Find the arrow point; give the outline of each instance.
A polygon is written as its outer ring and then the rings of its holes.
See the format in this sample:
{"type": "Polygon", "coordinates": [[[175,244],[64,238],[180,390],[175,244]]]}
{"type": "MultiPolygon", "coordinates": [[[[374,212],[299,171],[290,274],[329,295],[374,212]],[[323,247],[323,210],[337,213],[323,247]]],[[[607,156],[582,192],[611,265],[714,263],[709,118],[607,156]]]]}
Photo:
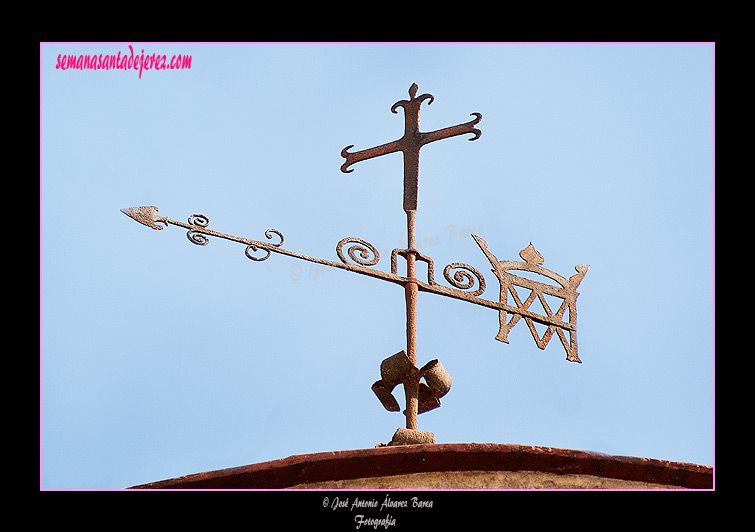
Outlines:
{"type": "Polygon", "coordinates": [[[154,206],[142,206],[140,207],[134,207],[121,209],[122,212],[136,221],[154,229],[162,230],[163,226],[157,224],[158,221],[163,221],[162,217],[157,215],[158,208],[154,206]]]}

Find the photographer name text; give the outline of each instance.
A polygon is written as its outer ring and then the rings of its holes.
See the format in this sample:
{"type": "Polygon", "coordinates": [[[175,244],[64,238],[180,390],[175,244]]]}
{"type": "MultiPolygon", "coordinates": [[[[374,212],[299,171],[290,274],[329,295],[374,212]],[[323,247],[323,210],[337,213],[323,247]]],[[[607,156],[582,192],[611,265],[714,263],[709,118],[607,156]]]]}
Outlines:
{"type": "MultiPolygon", "coordinates": [[[[380,513],[391,510],[416,509],[433,509],[433,500],[422,500],[417,497],[412,497],[408,499],[393,500],[387,493],[382,502],[377,499],[368,499],[356,497],[352,499],[335,497],[332,499],[325,497],[322,502],[323,506],[332,510],[347,510],[351,512],[365,511],[365,509],[374,510],[380,513]]],[[[363,527],[376,529],[381,528],[387,529],[396,525],[396,518],[389,513],[384,516],[374,517],[368,516],[363,513],[356,513],[354,517],[355,529],[363,527]]]]}

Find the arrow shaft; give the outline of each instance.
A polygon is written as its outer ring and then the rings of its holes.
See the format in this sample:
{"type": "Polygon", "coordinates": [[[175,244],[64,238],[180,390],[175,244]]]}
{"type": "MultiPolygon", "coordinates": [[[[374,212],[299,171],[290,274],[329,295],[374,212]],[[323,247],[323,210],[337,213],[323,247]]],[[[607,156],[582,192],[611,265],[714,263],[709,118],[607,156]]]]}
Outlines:
{"type": "MultiPolygon", "coordinates": [[[[411,249],[415,245],[413,217],[415,212],[410,210],[407,214],[410,250],[406,250],[407,264],[407,277],[400,276],[395,271],[385,272],[347,261],[343,258],[341,262],[314,257],[282,248],[278,244],[240,237],[216,231],[195,223],[187,223],[160,216],[151,210],[148,219],[139,221],[154,228],[163,229],[158,224],[173,225],[186,229],[190,235],[204,235],[224,239],[243,244],[255,251],[260,249],[271,253],[275,253],[310,262],[348,271],[394,283],[405,287],[411,285],[419,291],[432,293],[521,316],[545,325],[558,327],[570,331],[576,331],[576,324],[561,321],[556,317],[546,316],[499,301],[494,301],[481,298],[476,294],[438,284],[430,276],[427,283],[416,278],[415,266],[418,252],[411,249]]],[[[410,302],[406,313],[411,314],[413,307],[416,317],[416,308],[410,302]]],[[[246,255],[254,260],[263,260],[268,257],[255,258],[248,254],[246,255]]],[[[340,244],[352,239],[343,239],[340,244]]],[[[199,243],[190,237],[191,242],[199,243]]]]}
{"type": "MultiPolygon", "coordinates": [[[[528,310],[506,304],[501,301],[494,301],[481,298],[476,296],[471,293],[437,284],[436,282],[425,283],[416,278],[415,266],[416,262],[416,252],[414,248],[414,221],[415,211],[408,211],[407,216],[407,222],[409,239],[409,249],[407,255],[407,277],[370,268],[357,264],[328,260],[310,256],[279,247],[275,244],[236,236],[227,234],[204,227],[158,216],[155,221],[178,226],[191,232],[225,239],[268,251],[319,264],[345,270],[380,279],[407,287],[412,284],[418,291],[429,292],[522,316],[541,324],[555,326],[571,331],[576,330],[576,326],[553,317],[544,316],[528,310]]],[[[413,313],[416,319],[416,296],[414,300],[414,307],[407,306],[407,316],[413,313]]],[[[416,341],[416,322],[415,323],[415,343],[416,341]]]]}
{"type": "MultiPolygon", "coordinates": [[[[245,238],[224,233],[207,228],[174,220],[168,218],[160,217],[159,221],[181,227],[192,233],[207,235],[240,243],[252,247],[270,252],[288,256],[298,259],[323,265],[354,272],[403,285],[406,279],[395,274],[372,269],[358,264],[339,262],[310,256],[283,248],[278,244],[245,238]]],[[[263,260],[268,257],[254,259],[251,255],[246,255],[254,260],[263,260]]]]}

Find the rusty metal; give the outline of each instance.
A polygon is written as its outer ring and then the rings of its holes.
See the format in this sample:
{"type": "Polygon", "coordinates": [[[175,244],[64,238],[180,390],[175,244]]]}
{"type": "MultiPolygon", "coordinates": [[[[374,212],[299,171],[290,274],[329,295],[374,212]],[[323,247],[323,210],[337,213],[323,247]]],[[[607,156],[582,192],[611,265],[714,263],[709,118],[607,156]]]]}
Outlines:
{"type": "Polygon", "coordinates": [[[468,133],[476,140],[482,133],[474,127],[482,118],[479,113],[471,113],[476,118],[469,122],[427,133],[419,132],[419,111],[422,101],[433,102],[433,96],[428,94],[417,95],[418,87],[414,83],[409,90],[410,99],[397,102],[390,108],[394,114],[399,106],[405,110],[405,130],[402,139],[362,151],[348,152],[353,145],[348,146],[340,152],[346,160],[340,169],[345,173],[352,172],[348,167],[358,162],[394,152],[404,152],[404,207],[407,217],[407,249],[394,249],[391,253],[390,273],[374,269],[381,259],[377,248],[365,240],[353,237],[344,238],[337,243],[335,252],[341,262],[313,257],[285,249],[283,233],[271,228],[264,233],[267,241],[239,237],[209,229],[209,218],[201,214],[192,214],[185,223],[158,215],[158,207],[147,206],[122,209],[123,213],[156,231],[172,225],[186,229],[189,241],[197,245],[206,246],[212,236],[244,244],[246,257],[256,262],[268,260],[273,253],[353,272],[404,286],[406,309],[406,348],[381,363],[381,379],[372,385],[373,392],[388,411],[401,411],[392,392],[398,384],[404,385],[406,429],[399,429],[391,444],[434,442],[434,435],[417,430],[417,415],[440,407],[440,400],[451,388],[451,377],[436,358],[418,369],[417,361],[417,301],[419,292],[428,292],[465,301],[497,310],[499,314],[499,330],[495,339],[508,344],[508,334],[521,319],[525,320],[538,347],[544,350],[554,334],[559,337],[569,361],[580,362],[577,345],[576,290],[589,268],[588,264],[575,266],[576,274],[567,279],[543,267],[544,259],[531,243],[519,253],[522,261],[500,261],[488,248],[487,242],[478,236],[471,235],[492,266],[500,287],[497,301],[480,297],[486,290],[485,277],[470,264],[455,262],[443,268],[443,276],[450,287],[436,283],[434,261],[416,250],[415,232],[420,148],[427,143],[468,133]],[[542,276],[556,284],[550,284],[515,275],[511,271],[521,271],[542,276]],[[423,281],[416,276],[416,261],[427,263],[427,280],[423,281]],[[398,273],[398,256],[405,257],[407,265],[406,277],[398,273]],[[561,300],[555,312],[549,305],[548,298],[561,300]],[[545,312],[536,312],[530,308],[537,301],[545,312]],[[535,323],[546,326],[545,332],[539,336],[535,323]],[[523,290],[530,290],[524,299],[519,293],[523,290]]]}
{"type": "MultiPolygon", "coordinates": [[[[438,359],[431,360],[421,368],[417,368],[416,363],[412,361],[405,351],[401,351],[384,360],[381,364],[381,380],[375,382],[372,386],[373,391],[387,411],[400,411],[398,404],[392,392],[397,385],[402,384],[405,390],[410,387],[416,387],[416,415],[427,412],[441,406],[440,398],[447,394],[451,387],[452,379],[438,359]]],[[[407,408],[403,414],[408,417],[410,405],[407,401],[407,408]]],[[[416,426],[406,428],[416,430],[416,426]]]]}
{"type": "Polygon", "coordinates": [[[535,300],[539,301],[548,317],[563,323],[563,315],[569,313],[568,327],[549,323],[544,334],[539,336],[533,322],[533,318],[521,312],[513,313],[511,320],[507,322],[507,310],[499,310],[499,332],[495,339],[508,343],[508,333],[523,316],[538,347],[544,349],[555,331],[564,346],[569,361],[580,362],[577,346],[576,323],[577,316],[576,301],[578,294],[576,290],[589,269],[589,265],[579,265],[575,267],[577,272],[568,279],[542,267],[544,259],[531,243],[519,253],[523,261],[499,261],[488,249],[487,243],[480,237],[472,235],[493,266],[493,271],[500,281],[500,302],[506,302],[509,292],[520,311],[527,310],[535,300]],[[555,281],[559,286],[543,283],[509,273],[509,270],[527,271],[543,276],[555,281]],[[552,312],[545,295],[562,300],[557,311],[552,312]],[[523,302],[517,291],[517,286],[531,291],[523,302]]]}
{"type": "MultiPolygon", "coordinates": [[[[403,107],[405,118],[404,135],[398,140],[365,150],[354,152],[347,151],[354,145],[347,146],[340,154],[346,159],[340,170],[345,173],[351,172],[348,167],[357,162],[400,151],[403,153],[404,170],[404,185],[403,208],[407,215],[407,248],[403,254],[407,261],[407,277],[405,284],[407,355],[412,364],[417,365],[417,305],[419,286],[416,281],[415,268],[417,256],[415,232],[416,232],[416,213],[418,201],[419,153],[423,145],[439,140],[468,133],[475,135],[468,140],[474,141],[480,137],[481,131],[473,127],[483,119],[481,113],[473,113],[474,119],[468,122],[427,133],[419,131],[420,109],[422,102],[427,100],[429,105],[434,101],[434,97],[426,93],[417,97],[418,86],[415,82],[409,89],[410,100],[399,100],[390,109],[395,114],[398,107],[403,107]]],[[[410,378],[404,382],[406,405],[406,429],[417,429],[417,416],[420,410],[419,379],[410,378]]]]}
{"type": "Polygon", "coordinates": [[[423,370],[423,376],[432,394],[439,399],[449,392],[452,384],[452,380],[450,376],[438,359],[435,359],[426,364],[423,370]]]}
{"type": "Polygon", "coordinates": [[[433,433],[409,428],[400,428],[396,430],[391,441],[386,446],[408,445],[429,444],[435,444],[435,437],[433,433]]]}
{"type": "Polygon", "coordinates": [[[384,360],[381,364],[380,368],[382,380],[386,385],[392,387],[401,382],[417,370],[415,363],[408,357],[406,352],[402,350],[394,355],[384,360]]]}
{"type": "Polygon", "coordinates": [[[477,140],[481,135],[481,131],[473,127],[483,119],[481,113],[472,113],[475,119],[465,123],[431,132],[425,133],[419,131],[419,119],[421,102],[428,100],[428,106],[435,100],[431,94],[423,94],[417,97],[418,86],[415,82],[409,89],[410,100],[400,100],[391,107],[391,111],[395,114],[398,107],[403,107],[405,116],[405,126],[404,135],[399,139],[379,146],[356,152],[347,152],[355,145],[349,145],[342,150],[341,154],[346,160],[341,167],[341,171],[345,173],[352,172],[347,168],[357,162],[395,152],[403,151],[404,163],[404,211],[417,211],[418,195],[419,153],[422,146],[431,142],[463,134],[470,133],[474,135],[469,141],[477,140]]]}
{"type": "MultiPolygon", "coordinates": [[[[575,333],[577,329],[576,316],[576,300],[578,293],[573,291],[589,268],[588,264],[575,266],[578,273],[568,280],[544,268],[534,268],[526,262],[509,261],[536,273],[547,272],[546,276],[559,282],[561,287],[548,287],[555,297],[568,298],[569,315],[569,321],[562,321],[563,313],[540,314],[528,309],[531,300],[509,305],[502,290],[498,301],[477,297],[484,292],[479,286],[485,287],[484,276],[469,264],[451,263],[443,270],[449,274],[443,275],[452,287],[439,284],[433,276],[434,267],[432,260],[423,256],[429,265],[427,281],[400,276],[393,267],[391,272],[385,272],[368,267],[378,265],[380,258],[377,249],[370,243],[358,238],[348,237],[338,242],[336,250],[341,262],[317,258],[283,248],[284,236],[276,229],[268,229],[265,233],[266,238],[272,239],[275,234],[280,242],[265,242],[231,235],[208,229],[209,222],[202,225],[183,222],[158,215],[158,207],[151,206],[122,209],[123,213],[146,226],[161,230],[171,224],[188,230],[187,237],[192,243],[205,246],[209,241],[208,236],[246,244],[245,255],[256,262],[266,260],[275,253],[372,277],[404,286],[408,282],[416,283],[419,290],[469,302],[505,313],[517,315],[533,322],[575,333]],[[251,254],[260,250],[266,253],[257,258],[251,254]],[[458,270],[452,276],[450,272],[454,269],[458,270]]],[[[472,235],[488,258],[498,264],[497,259],[488,251],[486,242],[477,235],[472,235]]],[[[514,284],[528,285],[527,279],[509,274],[514,284]]],[[[392,255],[405,254],[406,250],[393,250],[392,255]]],[[[495,339],[506,342],[500,333],[495,339]]],[[[202,215],[203,223],[209,219],[202,215]]],[[[197,214],[189,219],[196,221],[197,214]]],[[[508,331],[515,324],[508,325],[508,331]]]]}

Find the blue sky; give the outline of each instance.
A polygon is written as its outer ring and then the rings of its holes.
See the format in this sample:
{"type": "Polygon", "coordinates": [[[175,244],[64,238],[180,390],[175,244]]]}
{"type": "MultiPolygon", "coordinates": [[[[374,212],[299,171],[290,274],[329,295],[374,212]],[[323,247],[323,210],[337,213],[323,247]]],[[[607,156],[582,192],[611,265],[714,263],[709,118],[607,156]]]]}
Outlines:
{"type": "Polygon", "coordinates": [[[522,320],[511,333],[509,345],[496,341],[498,317],[494,310],[431,294],[419,295],[418,363],[439,358],[454,380],[441,408],[419,416],[419,429],[433,432],[439,442],[486,442],[549,446],[714,465],[714,45],[710,43],[221,44],[130,43],[45,43],[40,50],[41,162],[40,191],[40,456],[42,489],[116,489],[167,478],[315,452],[367,448],[389,441],[404,417],[384,410],[369,387],[380,377],[380,361],[405,347],[404,298],[401,286],[276,255],[259,264],[245,258],[243,245],[215,239],[203,247],[192,245],[179,227],[154,232],[122,215],[121,208],[154,204],[161,215],[184,222],[194,212],[208,216],[211,229],[260,241],[271,227],[284,234],[286,249],[336,261],[335,245],[347,235],[368,240],[382,252],[378,269],[390,271],[390,250],[405,246],[401,155],[393,154],[357,164],[349,174],[341,173],[341,149],[352,143],[357,151],[401,137],[404,112],[389,112],[413,82],[436,99],[421,109],[421,130],[429,131],[468,121],[472,112],[482,113],[480,140],[455,137],[422,148],[416,239],[437,266],[465,261],[487,275],[487,296],[495,300],[496,280],[470,233],[482,236],[498,259],[519,260],[518,252],[532,242],[550,269],[568,277],[579,263],[592,265],[578,290],[580,364],[569,363],[557,339],[540,351],[522,320]],[[56,70],[58,55],[129,53],[129,44],[137,55],[191,55],[191,68],[179,70],[56,70]]]}

